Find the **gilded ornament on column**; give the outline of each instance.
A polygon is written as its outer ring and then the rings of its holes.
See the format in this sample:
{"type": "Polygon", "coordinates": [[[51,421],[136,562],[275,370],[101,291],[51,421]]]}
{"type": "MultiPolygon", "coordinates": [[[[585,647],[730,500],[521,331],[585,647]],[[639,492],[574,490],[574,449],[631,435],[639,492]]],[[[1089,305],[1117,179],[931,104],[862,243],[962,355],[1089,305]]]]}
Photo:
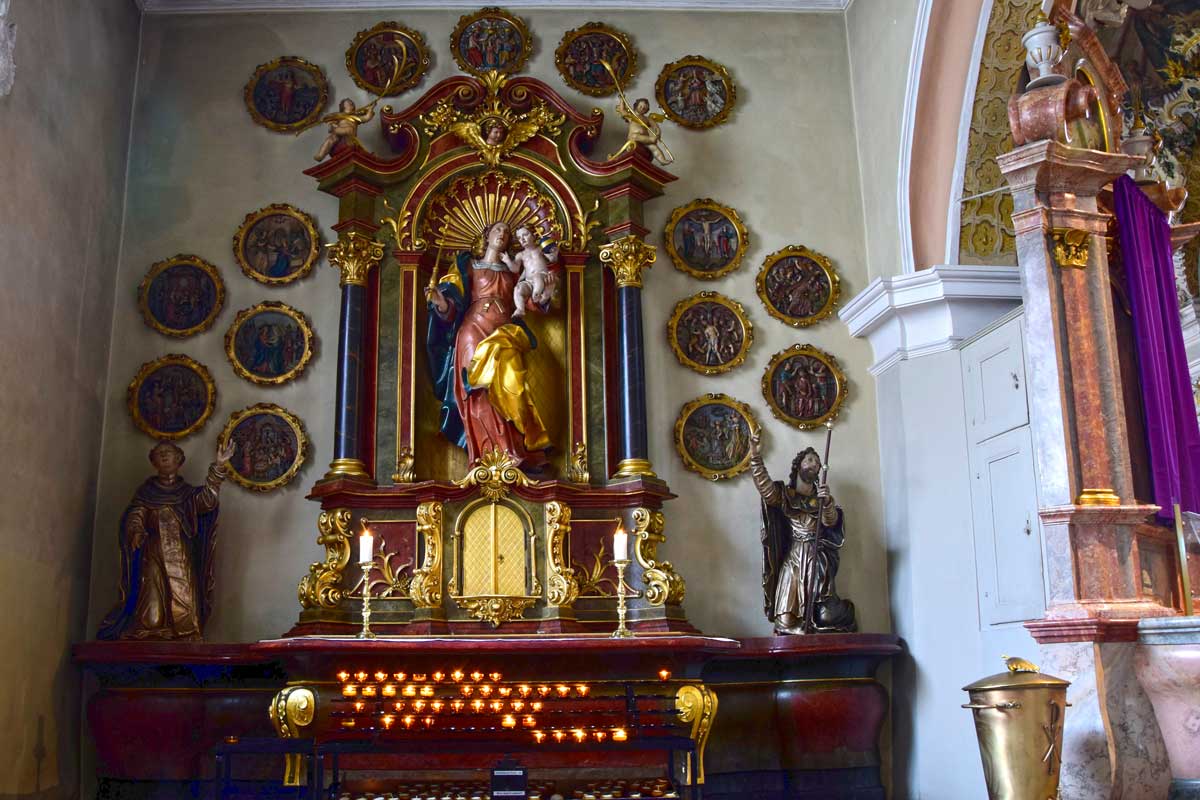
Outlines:
{"type": "Polygon", "coordinates": [[[424,546],[424,555],[421,567],[415,570],[410,586],[410,599],[417,608],[439,608],[442,601],[442,566],[441,545],[443,514],[442,502],[430,501],[419,504],[416,513],[416,531],[424,546]]]}
{"type": "Polygon", "coordinates": [[[565,470],[565,479],[571,483],[586,484],[590,483],[590,473],[588,465],[587,448],[585,442],[576,442],[565,470]]]}
{"type": "Polygon", "coordinates": [[[411,483],[415,481],[415,455],[412,447],[404,446],[397,450],[396,465],[396,469],[392,476],[393,483],[411,483]]]}
{"type": "Polygon", "coordinates": [[[683,602],[686,590],[686,582],[674,569],[670,562],[657,560],[657,548],[665,539],[665,518],[662,512],[640,507],[633,510],[633,515],[636,560],[643,570],[643,581],[646,585],[645,598],[651,605],[660,606],[667,604],[677,605],[683,602]]]}
{"type": "Polygon", "coordinates": [[[698,685],[689,684],[679,687],[676,696],[675,705],[679,720],[684,723],[691,723],[689,736],[695,743],[696,755],[694,772],[690,753],[686,756],[685,767],[685,784],[690,785],[703,785],[705,781],[704,762],[705,747],[718,709],[718,697],[713,690],[702,684],[698,685]]]}
{"type": "MultiPolygon", "coordinates": [[[[276,694],[269,707],[268,712],[272,723],[279,737],[285,739],[302,738],[302,729],[309,726],[315,717],[316,701],[314,694],[309,688],[302,686],[288,686],[276,694]]],[[[304,761],[300,754],[293,753],[285,755],[285,772],[283,782],[285,786],[305,786],[304,761]]]]}
{"type": "Polygon", "coordinates": [[[1053,245],[1053,255],[1056,263],[1062,268],[1066,267],[1087,268],[1090,252],[1090,234],[1084,230],[1065,228],[1056,228],[1051,231],[1051,238],[1053,245]]]}
{"type": "Polygon", "coordinates": [[[367,278],[371,268],[380,262],[384,254],[384,245],[371,237],[356,231],[349,231],[341,234],[337,241],[326,245],[329,249],[328,256],[331,264],[341,272],[341,285],[367,286],[367,278]]]}
{"type": "Polygon", "coordinates": [[[633,287],[643,287],[642,272],[652,266],[656,258],[656,248],[635,235],[631,234],[602,246],[599,253],[600,261],[610,267],[614,274],[618,288],[633,287]]]}
{"type": "Polygon", "coordinates": [[[318,522],[319,534],[317,544],[326,547],[326,561],[311,564],[309,574],[302,578],[298,587],[299,600],[303,608],[336,608],[342,599],[343,591],[340,585],[343,571],[349,562],[351,551],[351,534],[352,514],[349,508],[321,512],[318,522]]]}
{"type": "Polygon", "coordinates": [[[479,597],[458,597],[454,598],[459,607],[471,614],[475,619],[488,622],[497,628],[502,623],[521,618],[526,610],[533,606],[537,602],[537,597],[505,596],[481,596],[479,597]]]}
{"type": "Polygon", "coordinates": [[[565,541],[571,530],[571,507],[557,501],[545,503],[546,544],[546,570],[548,578],[547,600],[553,606],[571,606],[579,595],[579,584],[575,577],[574,569],[568,566],[565,554],[565,541]]]}

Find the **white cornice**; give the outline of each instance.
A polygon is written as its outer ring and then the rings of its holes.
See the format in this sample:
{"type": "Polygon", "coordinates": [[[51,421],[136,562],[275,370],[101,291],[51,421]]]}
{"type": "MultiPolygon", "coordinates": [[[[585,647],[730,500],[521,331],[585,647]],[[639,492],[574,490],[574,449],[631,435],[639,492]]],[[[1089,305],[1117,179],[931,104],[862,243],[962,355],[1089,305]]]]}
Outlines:
{"type": "Polygon", "coordinates": [[[840,310],[839,316],[854,336],[868,338],[876,358],[870,372],[878,374],[900,361],[956,348],[965,340],[1021,302],[1021,285],[1017,267],[970,267],[942,265],[899,276],[875,279],[840,310]]]}
{"type": "MultiPolygon", "coordinates": [[[[385,11],[456,9],[474,9],[486,4],[479,0],[444,0],[440,2],[425,0],[135,0],[146,14],[171,14],[330,11],[378,10],[385,11]]],[[[567,10],[631,10],[751,12],[810,12],[843,13],[851,0],[706,0],[595,0],[585,3],[562,0],[508,0],[503,5],[508,8],[567,10]]]]}

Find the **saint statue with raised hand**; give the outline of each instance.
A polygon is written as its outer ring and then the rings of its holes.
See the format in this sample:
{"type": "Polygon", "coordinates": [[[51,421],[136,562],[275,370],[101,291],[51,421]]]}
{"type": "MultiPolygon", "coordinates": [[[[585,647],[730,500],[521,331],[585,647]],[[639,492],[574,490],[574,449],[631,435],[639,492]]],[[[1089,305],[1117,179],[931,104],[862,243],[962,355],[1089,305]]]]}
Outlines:
{"type": "MultiPolygon", "coordinates": [[[[551,441],[527,381],[526,356],[538,343],[520,314],[514,318],[514,289],[519,278],[503,263],[511,242],[510,225],[494,221],[483,230],[484,246],[482,259],[469,252],[458,253],[455,266],[425,291],[430,308],[427,347],[435,393],[442,403],[440,429],[449,441],[466,449],[471,463],[495,449],[508,454],[526,472],[539,472],[544,466],[551,441]]],[[[549,304],[539,305],[530,299],[525,310],[546,313],[549,304]]],[[[547,279],[557,280],[552,271],[547,279]]]]}
{"type": "Polygon", "coordinates": [[[220,486],[235,448],[232,440],[218,451],[216,461],[210,465],[204,486],[191,486],[177,475],[185,459],[182,449],[168,441],[161,441],[150,451],[149,458],[157,473],[141,485],[121,519],[119,540],[122,566],[119,602],[101,623],[96,638],[103,640],[131,639],[200,640],[212,607],[213,583],[213,558],[220,486]]]}
{"type": "Polygon", "coordinates": [[[764,564],[763,576],[764,610],[778,634],[804,634],[820,632],[854,632],[857,628],[853,603],[837,596],[835,584],[844,537],[842,509],[835,504],[826,482],[820,456],[810,446],[794,458],[788,484],[772,480],[765,467],[761,452],[761,429],[757,428],[751,433],[749,466],[753,480],[762,500],[764,564]]]}

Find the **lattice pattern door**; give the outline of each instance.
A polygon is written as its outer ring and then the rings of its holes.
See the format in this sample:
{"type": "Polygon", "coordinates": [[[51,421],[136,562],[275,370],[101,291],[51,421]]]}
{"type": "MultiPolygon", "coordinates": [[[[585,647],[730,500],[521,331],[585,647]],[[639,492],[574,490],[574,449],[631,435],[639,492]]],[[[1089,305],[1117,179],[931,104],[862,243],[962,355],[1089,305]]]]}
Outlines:
{"type": "Polygon", "coordinates": [[[467,596],[525,596],[527,583],[526,528],[515,510],[505,505],[493,503],[476,508],[464,522],[462,548],[462,595],[467,596]]]}

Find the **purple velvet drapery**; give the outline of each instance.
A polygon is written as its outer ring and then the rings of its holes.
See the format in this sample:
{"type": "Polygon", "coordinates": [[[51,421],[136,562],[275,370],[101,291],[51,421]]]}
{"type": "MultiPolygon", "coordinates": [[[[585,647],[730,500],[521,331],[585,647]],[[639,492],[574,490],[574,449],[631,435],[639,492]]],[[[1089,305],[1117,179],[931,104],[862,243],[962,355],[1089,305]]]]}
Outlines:
{"type": "Polygon", "coordinates": [[[1165,214],[1151,202],[1132,179],[1124,175],[1117,180],[1114,189],[1116,217],[1129,297],[1131,303],[1155,501],[1160,506],[1159,519],[1173,522],[1173,503],[1179,503],[1182,511],[1200,512],[1200,431],[1188,367],[1177,300],[1170,227],[1165,214]]]}

